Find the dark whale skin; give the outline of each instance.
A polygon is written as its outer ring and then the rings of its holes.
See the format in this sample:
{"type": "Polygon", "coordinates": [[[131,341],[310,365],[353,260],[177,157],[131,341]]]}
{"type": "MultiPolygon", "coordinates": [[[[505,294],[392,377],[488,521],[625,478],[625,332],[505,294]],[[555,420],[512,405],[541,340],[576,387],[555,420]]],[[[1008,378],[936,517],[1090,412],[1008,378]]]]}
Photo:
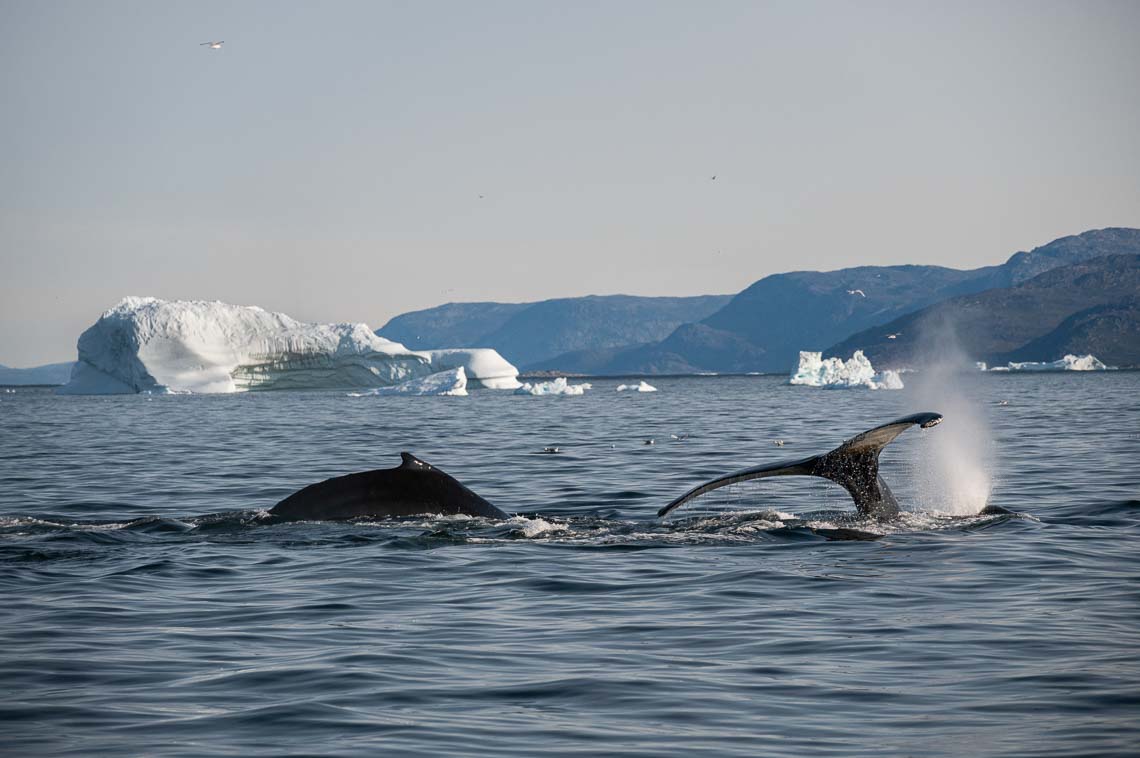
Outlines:
{"type": "Polygon", "coordinates": [[[366,471],[333,478],[307,486],[276,504],[269,512],[271,516],[287,521],[311,520],[315,521],[416,516],[424,514],[435,515],[466,515],[507,520],[508,515],[441,470],[404,451],[401,465],[395,468],[366,471]]]}
{"type": "Polygon", "coordinates": [[[657,515],[662,518],[677,508],[710,491],[743,481],[779,476],[817,476],[839,483],[851,496],[860,516],[883,519],[896,517],[899,513],[898,502],[886,483],[879,475],[879,456],[883,448],[909,427],[916,425],[924,429],[933,427],[943,421],[943,415],[933,412],[922,412],[900,418],[858,434],[830,452],[804,459],[763,464],[722,476],[691,489],[659,510],[657,515]]]}

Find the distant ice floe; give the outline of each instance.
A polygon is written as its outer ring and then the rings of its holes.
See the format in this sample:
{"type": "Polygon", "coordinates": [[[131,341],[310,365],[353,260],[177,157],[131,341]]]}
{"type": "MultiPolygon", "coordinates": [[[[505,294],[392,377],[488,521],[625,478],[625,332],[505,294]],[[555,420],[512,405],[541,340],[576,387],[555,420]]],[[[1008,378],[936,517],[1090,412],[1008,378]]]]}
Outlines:
{"type": "Polygon", "coordinates": [[[464,367],[460,366],[454,369],[433,374],[426,377],[410,380],[394,386],[375,388],[365,393],[348,393],[354,397],[377,395],[451,396],[468,396],[467,387],[468,381],[464,367]]]}
{"type": "Polygon", "coordinates": [[[622,384],[617,387],[616,391],[621,392],[625,391],[648,392],[656,392],[657,388],[642,380],[637,385],[626,384],[622,384]]]}
{"type": "Polygon", "coordinates": [[[833,389],[863,387],[873,389],[903,389],[903,383],[898,372],[893,370],[887,370],[877,373],[862,351],[858,349],[846,363],[840,358],[831,358],[824,360],[820,352],[803,351],[799,352],[799,366],[789,380],[789,384],[812,386],[833,389]]]}
{"type": "MultiPolygon", "coordinates": [[[[1069,371],[1102,371],[1112,369],[1091,354],[1080,356],[1067,354],[1062,359],[1051,362],[1011,362],[1004,366],[997,366],[987,369],[991,372],[1046,372],[1069,371]]],[[[986,372],[986,364],[979,362],[977,367],[986,372]]]]}
{"type": "Polygon", "coordinates": [[[255,307],[203,301],[166,301],[149,297],[128,297],[106,312],[78,338],[78,358],[69,383],[58,391],[64,394],[189,393],[222,393],[274,389],[370,388],[392,386],[462,367],[471,386],[510,388],[518,386],[516,369],[492,349],[413,351],[398,343],[379,337],[364,323],[309,324],[255,307]]]}
{"type": "Polygon", "coordinates": [[[515,394],[524,395],[581,395],[593,386],[589,383],[569,384],[565,377],[559,377],[551,381],[535,383],[524,383],[515,390],[515,394]]]}

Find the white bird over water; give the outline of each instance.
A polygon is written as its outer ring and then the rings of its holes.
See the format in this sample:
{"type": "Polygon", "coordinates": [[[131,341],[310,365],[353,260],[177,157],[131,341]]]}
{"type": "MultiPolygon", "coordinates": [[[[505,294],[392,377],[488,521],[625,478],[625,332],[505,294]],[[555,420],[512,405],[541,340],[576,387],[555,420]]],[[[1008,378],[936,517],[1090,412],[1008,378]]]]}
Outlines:
{"type": "Polygon", "coordinates": [[[211,41],[204,43],[200,43],[200,46],[209,46],[210,49],[221,49],[225,41],[211,41]]]}
{"type": "Polygon", "coordinates": [[[855,289],[853,290],[846,290],[847,294],[852,295],[858,295],[865,298],[866,296],[862,289],[855,289]]]}

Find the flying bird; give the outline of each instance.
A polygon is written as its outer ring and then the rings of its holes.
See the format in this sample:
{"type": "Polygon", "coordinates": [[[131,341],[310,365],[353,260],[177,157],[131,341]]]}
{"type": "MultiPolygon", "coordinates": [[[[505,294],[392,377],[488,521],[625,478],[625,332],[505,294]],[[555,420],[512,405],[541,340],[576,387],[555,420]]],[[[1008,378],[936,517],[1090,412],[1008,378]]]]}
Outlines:
{"type": "Polygon", "coordinates": [[[853,290],[846,290],[847,294],[852,295],[858,295],[865,298],[866,296],[862,289],[855,289],[853,290]]]}
{"type": "Polygon", "coordinates": [[[221,49],[225,41],[209,41],[211,42],[200,43],[200,46],[209,46],[210,49],[221,49]]]}

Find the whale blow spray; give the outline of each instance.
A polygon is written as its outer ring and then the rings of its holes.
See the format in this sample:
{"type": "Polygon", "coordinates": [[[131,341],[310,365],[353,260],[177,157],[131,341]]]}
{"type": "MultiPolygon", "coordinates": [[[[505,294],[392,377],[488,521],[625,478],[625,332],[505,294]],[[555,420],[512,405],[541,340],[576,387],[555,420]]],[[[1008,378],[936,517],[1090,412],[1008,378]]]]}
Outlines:
{"type": "Polygon", "coordinates": [[[928,357],[913,383],[916,407],[937,409],[946,417],[939,432],[924,439],[919,459],[913,462],[918,502],[923,509],[954,515],[974,515],[987,505],[991,493],[994,449],[991,432],[983,410],[977,401],[977,383],[982,379],[973,362],[961,348],[951,324],[943,323],[934,327],[926,325],[924,333],[928,357]]]}

